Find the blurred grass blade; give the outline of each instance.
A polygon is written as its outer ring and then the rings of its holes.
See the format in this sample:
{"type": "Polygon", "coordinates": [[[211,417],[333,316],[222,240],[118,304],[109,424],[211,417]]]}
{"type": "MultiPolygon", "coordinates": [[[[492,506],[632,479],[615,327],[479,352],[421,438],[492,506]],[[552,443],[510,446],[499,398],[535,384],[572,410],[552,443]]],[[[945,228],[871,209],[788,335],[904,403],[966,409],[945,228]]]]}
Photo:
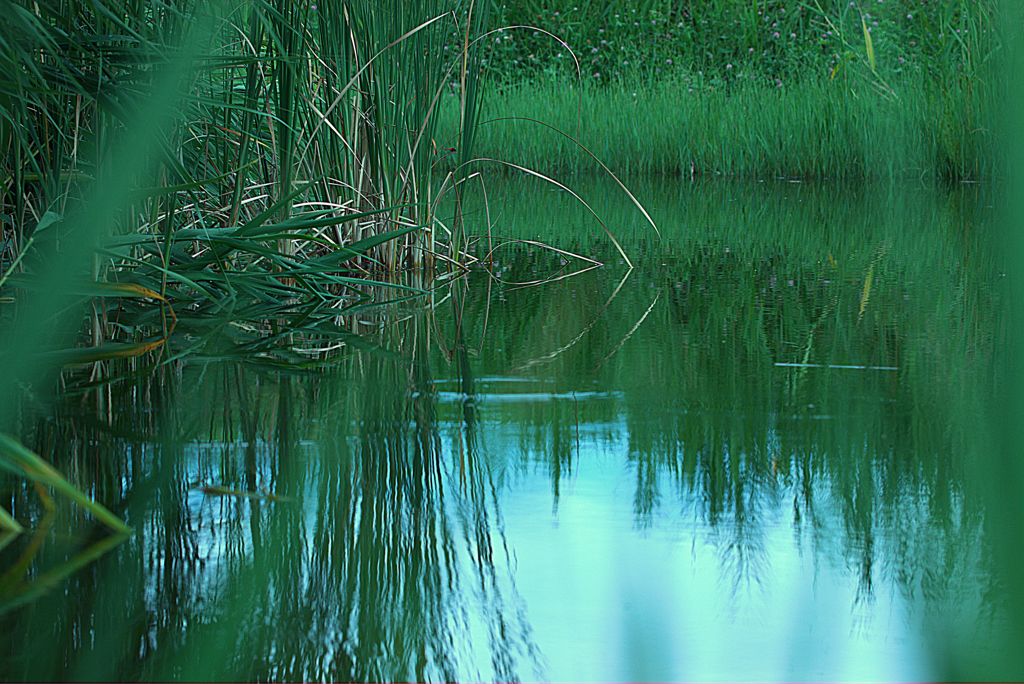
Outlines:
{"type": "Polygon", "coordinates": [[[118,359],[125,359],[137,357],[161,347],[166,343],[166,338],[162,338],[138,343],[108,343],[91,347],[78,347],[53,351],[46,354],[46,359],[55,365],[61,366],[90,363],[118,359]]]}
{"type": "Polygon", "coordinates": [[[56,470],[40,457],[6,434],[0,433],[0,467],[49,487],[62,494],[88,511],[98,520],[114,531],[126,533],[132,529],[107,509],[91,499],[84,493],[65,480],[56,470]]]}
{"type": "Polygon", "coordinates": [[[863,286],[859,304],[858,321],[863,317],[871,295],[874,275],[875,264],[873,262],[867,272],[863,286]]]}
{"type": "Polygon", "coordinates": [[[0,595],[0,615],[34,600],[54,588],[74,573],[102,556],[122,543],[129,536],[126,532],[105,537],[86,548],[65,562],[58,565],[28,582],[9,588],[0,595]]]}
{"type": "Polygon", "coordinates": [[[870,68],[873,72],[877,72],[877,68],[872,36],[869,28],[863,16],[861,18],[866,53],[870,68]]]}
{"type": "Polygon", "coordinates": [[[5,530],[16,534],[23,532],[23,527],[0,505],[0,531],[5,530]]]}

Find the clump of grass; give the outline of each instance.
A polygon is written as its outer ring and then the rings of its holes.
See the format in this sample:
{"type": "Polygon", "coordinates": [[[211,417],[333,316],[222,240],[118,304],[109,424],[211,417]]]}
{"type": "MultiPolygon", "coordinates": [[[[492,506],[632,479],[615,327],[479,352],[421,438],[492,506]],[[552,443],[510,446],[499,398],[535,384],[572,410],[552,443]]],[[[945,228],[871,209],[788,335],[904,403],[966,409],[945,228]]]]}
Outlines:
{"type": "Polygon", "coordinates": [[[93,349],[82,360],[92,360],[112,338],[131,344],[112,348],[116,356],[155,349],[183,322],[225,317],[274,337],[281,329],[308,330],[311,320],[326,324],[346,307],[364,302],[360,289],[382,272],[459,260],[436,214],[436,104],[455,78],[459,84],[461,142],[469,149],[480,95],[478,35],[488,22],[487,3],[470,0],[328,0],[317,3],[231,0],[216,3],[106,0],[99,2],[13,2],[0,35],[0,160],[2,232],[0,270],[6,329],[45,322],[69,303],[68,299],[30,316],[33,292],[59,291],[91,297],[97,288],[114,283],[133,289],[127,298],[108,292],[94,302],[80,333],[93,349]],[[455,34],[464,40],[459,55],[440,49],[455,34]],[[160,122],[145,120],[157,99],[162,103],[160,122]],[[118,149],[121,140],[138,128],[133,149],[118,149]],[[160,80],[171,66],[181,72],[175,81],[160,80]]]}

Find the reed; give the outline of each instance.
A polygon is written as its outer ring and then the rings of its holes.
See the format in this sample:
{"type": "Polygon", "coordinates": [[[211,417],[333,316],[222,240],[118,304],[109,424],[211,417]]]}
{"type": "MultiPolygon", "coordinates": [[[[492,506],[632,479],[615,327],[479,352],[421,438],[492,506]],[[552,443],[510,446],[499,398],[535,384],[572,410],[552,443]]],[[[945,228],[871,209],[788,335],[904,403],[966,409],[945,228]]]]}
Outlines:
{"type": "Polygon", "coordinates": [[[458,0],[387,1],[343,0],[299,4],[277,0],[224,0],[216,3],[107,0],[100,2],[13,2],[0,36],[0,212],[3,216],[0,267],[6,329],[28,330],[74,304],[89,304],[84,322],[72,315],[67,325],[89,340],[91,350],[80,360],[143,353],[163,346],[181,322],[228,318],[272,337],[279,330],[302,331],[314,319],[329,326],[340,310],[366,303],[360,287],[398,269],[459,262],[450,233],[455,224],[436,215],[441,184],[459,186],[460,176],[437,177],[433,168],[440,155],[435,129],[438,103],[447,95],[459,102],[461,155],[469,156],[482,89],[478,35],[486,28],[488,3],[458,0]],[[56,291],[65,297],[41,307],[32,302],[56,291]],[[462,50],[442,49],[456,37],[462,50]]]}

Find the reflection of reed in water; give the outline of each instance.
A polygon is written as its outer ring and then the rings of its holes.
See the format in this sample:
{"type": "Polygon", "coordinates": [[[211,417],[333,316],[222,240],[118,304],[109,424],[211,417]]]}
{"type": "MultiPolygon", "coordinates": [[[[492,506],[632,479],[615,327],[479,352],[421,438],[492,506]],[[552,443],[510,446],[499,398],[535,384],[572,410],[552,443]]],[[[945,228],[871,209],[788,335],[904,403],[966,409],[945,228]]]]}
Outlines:
{"type": "Polygon", "coordinates": [[[0,675],[12,678],[233,678],[383,680],[492,678],[510,680],[537,672],[536,657],[514,588],[487,460],[479,456],[471,412],[458,428],[442,428],[437,419],[426,333],[432,322],[424,312],[392,327],[388,341],[404,359],[373,352],[349,358],[332,376],[278,376],[229,365],[185,369],[184,381],[161,386],[165,401],[159,422],[141,408],[137,390],[113,393],[115,426],[96,425],[92,417],[68,416],[46,434],[56,452],[71,452],[67,468],[99,466],[97,491],[135,526],[137,535],[69,582],[66,592],[53,592],[25,609],[0,617],[23,642],[4,647],[0,675]],[[91,447],[76,447],[84,435],[91,447]],[[86,642],[73,635],[96,634],[86,642]]]}
{"type": "MultiPolygon", "coordinates": [[[[500,284],[437,292],[438,313],[396,310],[358,315],[364,333],[384,326],[383,344],[404,360],[373,351],[349,353],[329,374],[304,376],[233,366],[196,367],[113,393],[109,424],[75,412],[24,431],[42,453],[69,454],[61,469],[96,485],[97,496],[138,529],[136,537],[30,607],[0,618],[18,641],[0,649],[0,675],[21,678],[134,677],[407,678],[513,678],[534,662],[527,626],[517,602],[498,505],[502,470],[537,468],[550,479],[554,501],[567,495],[562,483],[594,452],[614,448],[631,480],[623,488],[637,526],[654,525],[656,515],[706,531],[720,553],[725,580],[756,582],[763,571],[769,534],[781,524],[817,559],[844,564],[868,601],[883,582],[934,603],[959,600],[995,611],[1006,574],[989,549],[986,527],[994,505],[976,483],[994,475],[979,431],[996,350],[1004,344],[992,290],[992,264],[967,230],[945,223],[932,242],[885,228],[875,207],[858,227],[855,212],[813,202],[816,225],[847,221],[818,244],[787,225],[793,216],[756,214],[760,233],[743,249],[729,230],[705,242],[680,238],[662,259],[643,263],[626,281],[603,270],[514,293],[500,284]],[[542,400],[499,401],[504,386],[543,395],[542,400]],[[897,370],[830,370],[828,364],[893,367],[897,370]],[[275,494],[276,501],[223,493],[275,494]]],[[[500,254],[508,281],[527,281],[558,269],[527,253],[500,254]]],[[[33,568],[69,557],[65,545],[46,545],[33,568]]],[[[23,512],[38,504],[24,487],[12,494],[11,510],[23,512]]],[[[62,523],[51,528],[67,535],[79,528],[62,523]]]]}
{"type": "MultiPolygon", "coordinates": [[[[486,344],[476,365],[480,374],[496,378],[515,367],[519,385],[551,400],[495,400],[481,409],[491,425],[514,425],[523,468],[540,461],[551,477],[555,503],[577,452],[574,435],[583,433],[582,452],[605,450],[623,442],[633,477],[633,508],[637,525],[649,525],[656,510],[678,511],[707,525],[735,578],[756,580],[765,560],[765,535],[781,521],[825,557],[841,558],[859,579],[861,599],[870,599],[877,581],[892,582],[909,596],[950,600],[983,575],[989,582],[1000,573],[986,562],[979,536],[989,503],[971,489],[980,472],[979,437],[997,349],[1006,343],[993,290],[996,263],[975,236],[954,229],[925,243],[861,218],[858,212],[815,203],[800,209],[846,223],[823,239],[832,253],[789,226],[795,215],[759,215],[757,239],[751,243],[700,242],[681,233],[669,255],[654,255],[624,280],[597,271],[548,285],[542,292],[470,289],[463,326],[478,336],[485,318],[499,351],[486,344]],[[604,389],[603,398],[575,402],[558,398],[604,389]]],[[[525,280],[516,270],[558,266],[504,254],[509,280],[525,280]]],[[[943,224],[957,221],[956,212],[937,217],[943,224]]]]}

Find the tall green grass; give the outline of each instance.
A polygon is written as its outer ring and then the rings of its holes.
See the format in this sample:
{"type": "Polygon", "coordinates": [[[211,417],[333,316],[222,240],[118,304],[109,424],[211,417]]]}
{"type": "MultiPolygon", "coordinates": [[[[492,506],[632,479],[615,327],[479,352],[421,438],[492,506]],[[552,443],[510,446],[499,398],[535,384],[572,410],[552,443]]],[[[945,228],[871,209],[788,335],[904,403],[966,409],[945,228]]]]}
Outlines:
{"type": "MultiPolygon", "coordinates": [[[[579,140],[604,162],[622,172],[762,178],[789,177],[843,179],[932,177],[957,180],[989,178],[1000,174],[1002,167],[995,129],[1000,95],[994,83],[979,80],[966,84],[941,84],[926,78],[909,78],[893,83],[893,93],[881,91],[867,78],[807,79],[780,86],[742,76],[730,86],[712,83],[695,74],[604,87],[567,78],[525,83],[504,89],[489,100],[477,138],[481,156],[494,156],[504,151],[507,159],[547,172],[599,170],[596,162],[566,138],[527,121],[509,122],[509,118],[536,118],[564,131],[575,131],[583,111],[579,140]]],[[[445,128],[454,128],[454,117],[446,110],[445,128]]]]}
{"type": "MultiPolygon", "coordinates": [[[[1009,86],[1004,47],[1015,25],[995,1],[922,3],[915,0],[862,1],[712,0],[696,3],[664,0],[589,2],[570,0],[511,0],[501,5],[501,24],[537,24],[558,34],[564,42],[551,41],[543,32],[529,29],[503,32],[495,40],[489,64],[504,93],[491,102],[490,117],[532,116],[569,131],[583,118],[583,141],[615,168],[641,172],[846,178],[937,176],[951,180],[974,179],[1002,174],[1003,162],[996,147],[1000,100],[1009,86]]],[[[597,167],[565,142],[543,132],[500,126],[481,132],[481,141],[487,151],[525,148],[521,160],[544,171],[597,167]]]]}
{"type": "MultiPolygon", "coordinates": [[[[3,218],[0,267],[6,329],[27,325],[32,292],[62,291],[93,304],[80,330],[95,352],[113,339],[126,344],[107,351],[127,356],[161,345],[184,319],[227,318],[270,335],[277,329],[302,330],[310,320],[329,321],[339,310],[364,301],[359,288],[376,273],[459,260],[449,255],[454,221],[436,215],[438,197],[463,179],[434,173],[441,151],[436,137],[437,103],[452,90],[459,104],[459,155],[469,158],[482,89],[478,36],[486,26],[489,3],[464,0],[284,2],[280,0],[224,0],[216,3],[109,0],[102,2],[13,2],[0,35],[0,214],[3,218]],[[204,32],[187,51],[182,47],[198,25],[204,32]],[[442,44],[459,39],[462,50],[445,51],[442,44]],[[181,73],[174,81],[160,76],[173,67],[181,73]],[[47,271],[61,271],[56,283],[47,271]],[[136,311],[148,300],[148,314],[136,311]]],[[[42,319],[65,308],[49,307],[42,319]]]]}

